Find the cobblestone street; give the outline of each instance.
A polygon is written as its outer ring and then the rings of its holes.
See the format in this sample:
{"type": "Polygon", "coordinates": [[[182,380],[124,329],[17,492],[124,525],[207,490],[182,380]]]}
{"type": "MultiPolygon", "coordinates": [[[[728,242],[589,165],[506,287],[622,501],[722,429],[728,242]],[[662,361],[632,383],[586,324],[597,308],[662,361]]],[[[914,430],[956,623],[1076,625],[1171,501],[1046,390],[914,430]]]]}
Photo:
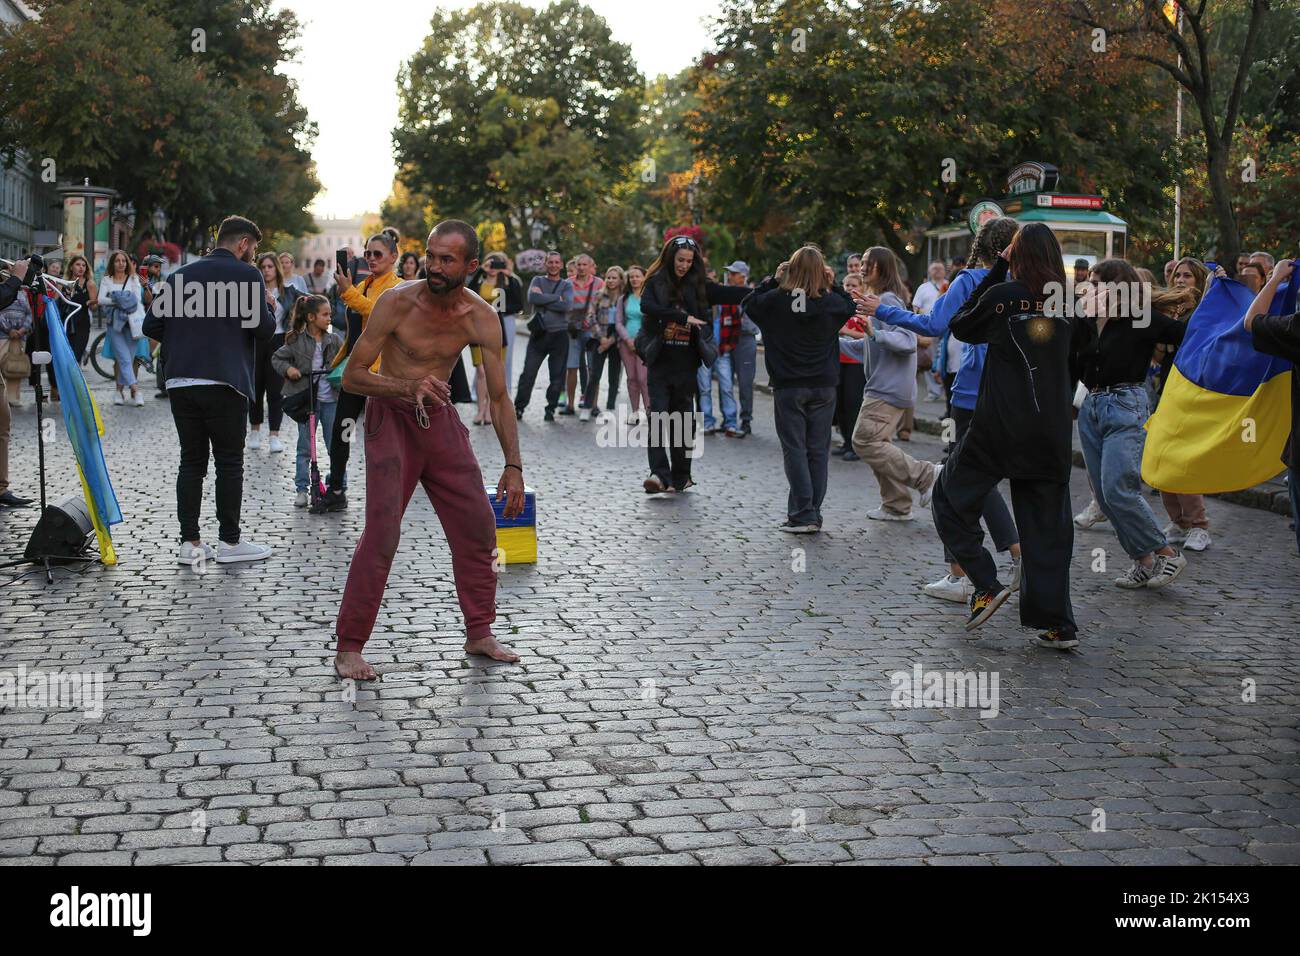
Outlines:
{"type": "MultiPolygon", "coordinates": [[[[524,656],[519,666],[467,659],[443,533],[425,496],[416,492],[368,657],[383,677],[348,700],[332,672],[332,625],[363,517],[364,454],[353,455],[351,510],[316,518],[292,506],[294,424],[286,420],[287,453],[247,452],[242,532],[276,549],[270,561],[194,571],[175,562],[176,437],[165,400],[118,408],[99,379],[107,460],[126,520],[113,530],[119,565],[25,576],[0,591],[0,670],[104,672],[104,714],[22,707],[0,710],[0,863],[135,863],[433,864],[586,863],[1225,864],[1300,863],[1298,764],[1300,565],[1286,517],[1209,499],[1213,545],[1166,591],[1121,591],[1110,582],[1128,563],[1107,529],[1075,534],[1074,601],[1083,641],[1077,654],[1039,649],[1018,622],[1014,600],[973,636],[962,631],[963,608],[919,593],[944,567],[928,511],[911,524],[868,521],[879,492],[866,466],[832,459],[824,534],[800,538],[779,533],[787,493],[768,395],[758,394],[753,438],[706,438],[693,493],[666,502],[643,495],[644,450],[596,447],[597,424],[541,422],[540,392],[520,426],[526,481],[537,492],[540,562],[502,571],[497,633],[524,656]],[[892,707],[893,673],[973,671],[997,679],[997,716],[982,716],[979,707],[892,707]]],[[[32,405],[14,412],[13,489],[37,495],[35,414],[32,405]]],[[[79,489],[61,421],[49,450],[51,500],[79,489]]],[[[20,552],[38,515],[35,508],[0,513],[0,544],[20,552]]],[[[503,460],[492,429],[468,426],[486,476],[494,485],[503,460]]],[[[937,460],[938,439],[918,433],[906,449],[937,460]]],[[[204,537],[216,542],[210,467],[204,509],[204,537]]],[[[1084,472],[1074,469],[1075,511],[1089,498],[1084,472]]]]}

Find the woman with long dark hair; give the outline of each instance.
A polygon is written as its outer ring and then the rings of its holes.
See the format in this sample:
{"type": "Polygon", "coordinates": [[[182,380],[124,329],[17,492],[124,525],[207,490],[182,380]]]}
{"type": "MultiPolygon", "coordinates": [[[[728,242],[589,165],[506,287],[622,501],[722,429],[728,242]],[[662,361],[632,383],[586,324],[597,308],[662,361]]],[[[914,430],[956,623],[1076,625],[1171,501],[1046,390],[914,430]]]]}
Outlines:
{"type": "MultiPolygon", "coordinates": [[[[960,443],[973,418],[988,345],[967,343],[951,333],[950,324],[961,308],[971,301],[974,292],[996,263],[1019,229],[1019,222],[1006,216],[984,222],[975,236],[966,263],[959,274],[954,275],[946,291],[936,300],[929,313],[919,314],[868,299],[863,300],[865,313],[899,328],[911,330],[919,335],[942,336],[946,334],[962,344],[951,387],[953,447],[960,443]]],[[[998,488],[992,487],[983,505],[982,518],[998,552],[1010,552],[1012,562],[1009,573],[1011,592],[1018,591],[1020,578],[1020,553],[1019,538],[1009,509],[998,488]]],[[[974,589],[964,569],[945,545],[945,557],[949,571],[936,581],[924,585],[922,591],[929,596],[964,604],[969,602],[974,589]]]]}
{"type": "Polygon", "coordinates": [[[70,346],[78,362],[83,362],[90,336],[92,317],[92,310],[97,302],[97,291],[92,270],[85,255],[75,254],[68,261],[66,269],[67,277],[73,281],[74,285],[66,289],[65,293],[67,297],[81,308],[72,319],[69,335],[70,346]]]}
{"type": "Polygon", "coordinates": [[[941,538],[970,577],[974,587],[966,630],[981,626],[1012,594],[1000,583],[993,558],[984,547],[980,518],[987,496],[1003,479],[1010,479],[1013,511],[1022,546],[1021,623],[1040,630],[1040,645],[1066,650],[1079,643],[1068,590],[1073,541],[1068,485],[1072,466],[1073,400],[1077,379],[1077,357],[1091,336],[1085,322],[1048,303],[1064,302],[1065,278],[1061,248],[1052,230],[1042,223],[1024,225],[950,326],[960,341],[989,346],[971,424],[942,471],[933,494],[934,518],[941,538]]]}
{"type": "Polygon", "coordinates": [[[707,281],[701,247],[692,239],[679,235],[669,240],[648,270],[640,304],[644,318],[636,349],[646,363],[651,418],[648,455],[651,474],[642,485],[648,494],[685,491],[695,484],[690,474],[695,436],[696,371],[702,361],[701,352],[717,351],[711,336],[711,307],[718,304],[740,304],[751,290],[742,286],[727,286],[707,281]]]}
{"type": "MultiPolygon", "coordinates": [[[[524,309],[524,293],[520,280],[509,271],[506,257],[501,253],[491,253],[484,258],[483,265],[467,282],[466,287],[487,301],[497,313],[502,327],[504,368],[507,386],[510,382],[512,353],[515,336],[516,318],[524,309]]],[[[478,408],[474,420],[475,425],[492,425],[490,404],[480,348],[471,345],[471,357],[475,370],[474,389],[478,408]]]]}
{"type": "Polygon", "coordinates": [[[265,282],[267,298],[275,317],[275,333],[269,342],[256,342],[254,370],[255,374],[254,399],[249,408],[250,431],[247,441],[247,448],[258,450],[261,446],[261,428],[264,418],[263,401],[265,397],[265,411],[269,421],[269,450],[277,454],[285,449],[279,435],[283,417],[281,404],[283,379],[272,366],[272,356],[283,345],[296,300],[301,294],[296,287],[285,285],[277,254],[267,252],[258,256],[257,264],[265,282]]]}
{"type": "Polygon", "coordinates": [[[1177,578],[1186,566],[1186,559],[1168,544],[1142,491],[1140,471],[1149,411],[1144,377],[1154,343],[1178,345],[1183,339],[1187,326],[1156,311],[1146,314],[1134,297],[1143,286],[1135,269],[1123,259],[1109,259],[1094,265],[1089,276],[1092,284],[1084,302],[1094,336],[1080,356],[1081,379],[1088,392],[1077,417],[1083,453],[1095,499],[1134,564],[1114,582],[1121,588],[1162,588],[1177,578]]]}

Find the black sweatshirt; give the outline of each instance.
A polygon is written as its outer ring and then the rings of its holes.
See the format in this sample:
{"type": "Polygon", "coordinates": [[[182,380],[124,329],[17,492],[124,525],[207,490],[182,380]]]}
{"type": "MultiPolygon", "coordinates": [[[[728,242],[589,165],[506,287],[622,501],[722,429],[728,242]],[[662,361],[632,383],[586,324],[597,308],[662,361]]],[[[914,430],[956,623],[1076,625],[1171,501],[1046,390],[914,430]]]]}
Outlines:
{"type": "Polygon", "coordinates": [[[1099,339],[1096,335],[1096,320],[1090,318],[1083,320],[1088,324],[1092,339],[1079,355],[1079,367],[1081,382],[1090,390],[1127,384],[1141,384],[1145,381],[1153,346],[1158,343],[1177,345],[1181,343],[1187,330],[1186,323],[1177,321],[1157,312],[1152,312],[1150,322],[1140,327],[1129,318],[1111,318],[1106,320],[1099,339]]]}
{"type": "Polygon", "coordinates": [[[651,368],[667,373],[675,379],[684,380],[689,376],[692,381],[701,362],[694,346],[694,336],[701,335],[712,338],[711,308],[715,305],[739,305],[751,291],[748,287],[723,285],[715,282],[705,282],[705,301],[698,301],[694,284],[675,285],[666,273],[662,272],[652,277],[643,287],[640,305],[643,316],[643,326],[649,334],[661,336],[664,345],[651,368]],[[701,329],[686,325],[688,316],[693,316],[706,323],[701,329]]]}
{"type": "Polygon", "coordinates": [[[989,345],[972,422],[956,452],[962,464],[1005,478],[1068,482],[1072,464],[1073,397],[1077,381],[1077,356],[1092,338],[1086,319],[1044,316],[1044,297],[1034,295],[1021,281],[1006,281],[1007,261],[1001,257],[949,325],[952,335],[964,343],[989,345]]]}
{"type": "Polygon", "coordinates": [[[836,386],[839,380],[839,331],[856,310],[854,300],[837,285],[818,298],[803,296],[801,304],[791,292],[780,288],[774,278],[768,278],[753,290],[743,303],[744,311],[759,327],[763,334],[764,356],[771,386],[775,388],[790,387],[820,388],[836,386]]]}

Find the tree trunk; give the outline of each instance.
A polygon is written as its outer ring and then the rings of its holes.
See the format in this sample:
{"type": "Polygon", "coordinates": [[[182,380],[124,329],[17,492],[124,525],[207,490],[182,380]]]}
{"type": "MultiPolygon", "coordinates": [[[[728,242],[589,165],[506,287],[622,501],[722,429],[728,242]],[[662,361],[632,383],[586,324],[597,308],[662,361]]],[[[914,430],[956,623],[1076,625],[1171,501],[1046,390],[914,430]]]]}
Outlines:
{"type": "Polygon", "coordinates": [[[1219,231],[1219,240],[1216,254],[1220,263],[1230,270],[1234,268],[1241,244],[1237,221],[1233,210],[1228,181],[1230,163],[1226,144],[1207,150],[1207,177],[1212,199],[1212,204],[1219,231]]]}

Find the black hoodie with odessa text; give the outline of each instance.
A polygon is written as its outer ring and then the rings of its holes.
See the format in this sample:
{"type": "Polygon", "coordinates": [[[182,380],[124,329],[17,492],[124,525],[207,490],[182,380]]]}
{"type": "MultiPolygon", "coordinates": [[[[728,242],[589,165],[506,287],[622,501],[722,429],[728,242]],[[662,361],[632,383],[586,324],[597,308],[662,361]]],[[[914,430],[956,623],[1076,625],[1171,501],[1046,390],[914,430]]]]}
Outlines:
{"type": "Polygon", "coordinates": [[[1093,336],[1086,322],[1077,317],[1044,315],[1044,296],[1034,294],[1022,282],[1006,279],[1008,264],[1001,257],[950,324],[951,332],[960,341],[974,345],[987,343],[988,350],[972,421],[957,451],[963,463],[993,475],[1011,478],[1068,482],[1072,465],[1073,398],[1078,380],[1078,355],[1093,336]]]}

